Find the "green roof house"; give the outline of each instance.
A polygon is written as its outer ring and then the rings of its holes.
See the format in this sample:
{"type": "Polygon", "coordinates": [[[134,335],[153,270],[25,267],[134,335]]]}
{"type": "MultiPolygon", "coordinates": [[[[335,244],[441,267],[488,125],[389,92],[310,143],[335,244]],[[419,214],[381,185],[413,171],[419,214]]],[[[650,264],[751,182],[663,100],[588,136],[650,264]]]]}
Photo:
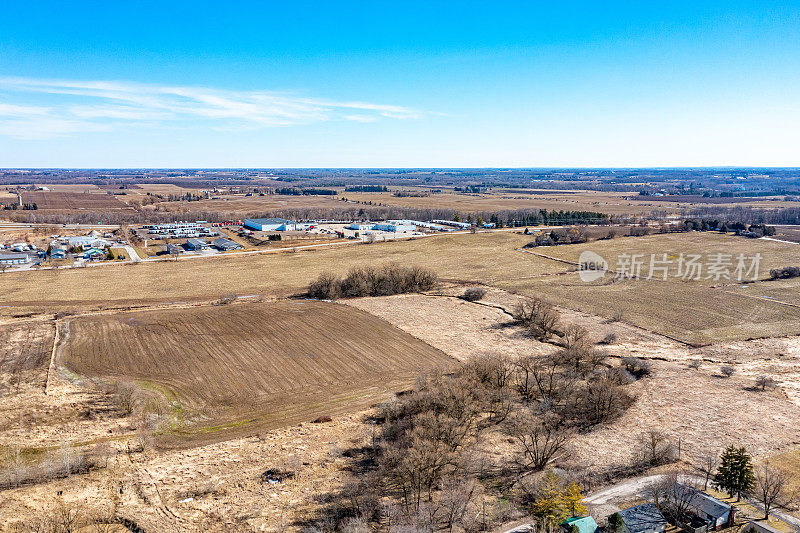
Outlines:
{"type": "Polygon", "coordinates": [[[597,533],[599,528],[595,520],[590,516],[586,517],[572,517],[565,520],[559,525],[568,533],[597,533]],[[573,529],[577,527],[577,530],[573,529]]]}

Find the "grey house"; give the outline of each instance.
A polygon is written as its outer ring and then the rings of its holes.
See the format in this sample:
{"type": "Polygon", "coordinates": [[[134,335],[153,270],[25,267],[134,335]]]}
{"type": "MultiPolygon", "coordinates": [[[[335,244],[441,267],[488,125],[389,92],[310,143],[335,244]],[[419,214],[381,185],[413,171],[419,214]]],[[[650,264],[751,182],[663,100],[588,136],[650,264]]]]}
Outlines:
{"type": "MultiPolygon", "coordinates": [[[[622,530],[618,533],[662,533],[668,528],[668,523],[654,503],[646,503],[620,511],[617,513],[621,519],[622,525],[622,530]]],[[[611,517],[609,519],[611,524],[611,517]]]]}
{"type": "Polygon", "coordinates": [[[708,524],[708,529],[715,530],[724,528],[733,525],[734,517],[734,510],[731,505],[705,493],[680,484],[679,483],[677,492],[687,505],[689,513],[704,521],[708,524]]]}

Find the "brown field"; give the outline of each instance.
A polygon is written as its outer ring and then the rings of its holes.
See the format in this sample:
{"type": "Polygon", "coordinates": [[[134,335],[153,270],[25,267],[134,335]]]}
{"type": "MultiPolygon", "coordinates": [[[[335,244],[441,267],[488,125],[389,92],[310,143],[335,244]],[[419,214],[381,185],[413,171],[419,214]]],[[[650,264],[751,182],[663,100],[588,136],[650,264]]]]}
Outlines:
{"type": "MultiPolygon", "coordinates": [[[[357,409],[385,398],[388,393],[408,387],[423,371],[453,363],[450,357],[385,322],[359,310],[336,304],[308,301],[293,301],[126,313],[70,319],[66,324],[58,360],[71,372],[108,381],[133,379],[144,388],[161,394],[172,410],[166,423],[180,434],[186,433],[198,439],[228,438],[238,430],[252,431],[254,427],[273,428],[357,409]]],[[[171,430],[164,437],[174,437],[171,430]]]]}
{"type": "MultiPolygon", "coordinates": [[[[708,199],[687,199],[683,201],[672,201],[658,197],[649,197],[643,199],[631,193],[577,190],[573,191],[543,191],[529,190],[499,189],[483,193],[475,194],[457,193],[447,190],[422,197],[395,197],[392,192],[368,193],[342,192],[341,195],[352,201],[379,203],[390,206],[424,208],[442,208],[470,212],[525,209],[576,210],[594,211],[617,215],[647,215],[657,210],[678,213],[684,210],[708,206],[708,199]]],[[[797,207],[797,203],[778,200],[754,199],[737,199],[726,201],[713,202],[715,206],[728,207],[755,207],[772,208],[797,207]]],[[[425,192],[427,188],[402,187],[403,190],[425,192]]]]}
{"type": "MultiPolygon", "coordinates": [[[[644,261],[642,276],[647,276],[652,253],[659,260],[666,252],[668,260],[672,262],[667,279],[674,279],[677,274],[677,266],[679,255],[700,254],[705,257],[719,253],[730,255],[733,262],[732,271],[735,266],[737,257],[742,254],[746,257],[753,257],[757,252],[761,256],[758,279],[768,278],[770,269],[800,264],[800,246],[792,244],[763,239],[753,239],[709,232],[690,232],[684,233],[663,234],[631,238],[619,238],[573,245],[532,248],[533,252],[577,263],[581,252],[588,250],[598,253],[608,262],[612,270],[618,263],[618,257],[624,254],[642,254],[644,261]]],[[[727,281],[722,277],[718,280],[708,277],[708,271],[704,269],[699,283],[719,285],[727,281]]]]}
{"type": "Polygon", "coordinates": [[[115,196],[107,194],[63,192],[36,191],[34,192],[22,192],[22,203],[35,203],[39,211],[91,211],[126,210],[131,208],[118,200],[115,196]]]}
{"type": "Polygon", "coordinates": [[[250,214],[257,214],[276,209],[292,209],[319,208],[328,209],[347,205],[337,200],[338,196],[319,196],[315,195],[305,196],[280,195],[252,196],[246,196],[242,194],[220,196],[218,199],[207,199],[190,202],[160,202],[155,204],[163,211],[172,212],[184,212],[193,211],[230,213],[244,217],[250,214]]]}
{"type": "MultiPolygon", "coordinates": [[[[800,285],[792,282],[760,282],[744,288],[734,284],[712,288],[709,281],[687,282],[670,278],[666,281],[609,281],[587,284],[579,280],[570,264],[517,250],[532,237],[509,232],[449,235],[367,245],[352,244],[287,253],[255,255],[237,254],[188,261],[145,263],[69,270],[3,273],[0,300],[10,306],[0,309],[0,316],[18,312],[44,312],[68,308],[93,308],[159,302],[208,300],[231,294],[248,295],[255,294],[284,296],[301,291],[323,271],[344,273],[354,265],[379,265],[388,261],[430,267],[446,280],[481,283],[529,295],[541,295],[564,307],[610,318],[621,310],[627,322],[692,343],[703,344],[718,341],[800,333],[800,314],[797,307],[785,304],[796,302],[800,285]],[[765,292],[776,299],[753,297],[765,292]]],[[[762,268],[793,263],[794,245],[704,233],[690,233],[598,241],[586,244],[536,249],[532,252],[574,261],[582,249],[592,249],[609,258],[622,251],[665,252],[722,250],[726,253],[762,253],[762,268]]]]}
{"type": "Polygon", "coordinates": [[[302,290],[323,271],[332,271],[344,274],[351,266],[371,264],[376,266],[392,260],[403,264],[428,266],[447,279],[479,280],[491,283],[510,278],[520,279],[564,271],[567,265],[514,250],[529,241],[529,237],[508,232],[467,235],[445,235],[405,241],[393,241],[367,245],[354,243],[288,253],[260,254],[231,254],[199,259],[97,267],[70,270],[29,272],[5,272],[0,285],[0,302],[12,307],[0,309],[8,314],[11,309],[55,309],[137,302],[162,302],[216,298],[230,294],[248,295],[253,294],[285,295],[302,290]]]}

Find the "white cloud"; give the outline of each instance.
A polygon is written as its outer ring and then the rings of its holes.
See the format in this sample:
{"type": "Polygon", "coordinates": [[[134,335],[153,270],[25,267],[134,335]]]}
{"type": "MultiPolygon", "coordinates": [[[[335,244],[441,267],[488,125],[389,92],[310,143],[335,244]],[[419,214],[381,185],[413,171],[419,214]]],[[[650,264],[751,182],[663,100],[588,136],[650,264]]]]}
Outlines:
{"type": "Polygon", "coordinates": [[[289,126],[336,120],[362,122],[371,122],[381,119],[418,119],[426,114],[411,108],[354,101],[340,102],[261,91],[240,91],[188,86],[164,86],[123,81],[85,81],[0,77],[0,134],[25,139],[40,139],[88,131],[105,131],[133,125],[158,123],[187,124],[193,120],[206,120],[216,122],[212,126],[225,128],[241,126],[253,128],[289,126]],[[47,100],[47,106],[25,105],[17,99],[33,98],[47,100]]]}

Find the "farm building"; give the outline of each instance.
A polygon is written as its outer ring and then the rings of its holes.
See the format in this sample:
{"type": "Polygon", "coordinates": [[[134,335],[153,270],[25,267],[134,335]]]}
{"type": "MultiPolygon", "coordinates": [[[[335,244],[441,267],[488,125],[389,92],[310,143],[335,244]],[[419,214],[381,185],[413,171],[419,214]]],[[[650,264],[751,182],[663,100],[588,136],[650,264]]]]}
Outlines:
{"type": "Polygon", "coordinates": [[[204,239],[194,238],[189,238],[186,245],[189,250],[204,250],[209,248],[208,243],[204,239]]]}
{"type": "Polygon", "coordinates": [[[26,264],[30,262],[30,257],[28,254],[20,253],[4,253],[0,255],[0,264],[7,265],[13,265],[26,264]]]}
{"type": "Polygon", "coordinates": [[[290,231],[299,229],[297,223],[289,220],[277,218],[267,218],[265,219],[246,219],[244,222],[244,226],[253,230],[260,231],[290,231]]]}
{"type": "Polygon", "coordinates": [[[586,517],[579,517],[572,517],[565,520],[560,524],[561,528],[567,533],[572,533],[573,527],[577,528],[577,533],[596,533],[599,531],[599,527],[594,518],[590,516],[586,517]]]}
{"type": "Polygon", "coordinates": [[[213,241],[213,246],[218,249],[222,251],[228,251],[240,249],[243,247],[241,245],[229,239],[222,238],[218,238],[213,241]]]}
{"type": "MultiPolygon", "coordinates": [[[[644,504],[639,505],[617,512],[622,523],[622,533],[663,533],[669,524],[655,504],[649,502],[644,504]]],[[[609,520],[611,523],[611,516],[609,520]]]]}

